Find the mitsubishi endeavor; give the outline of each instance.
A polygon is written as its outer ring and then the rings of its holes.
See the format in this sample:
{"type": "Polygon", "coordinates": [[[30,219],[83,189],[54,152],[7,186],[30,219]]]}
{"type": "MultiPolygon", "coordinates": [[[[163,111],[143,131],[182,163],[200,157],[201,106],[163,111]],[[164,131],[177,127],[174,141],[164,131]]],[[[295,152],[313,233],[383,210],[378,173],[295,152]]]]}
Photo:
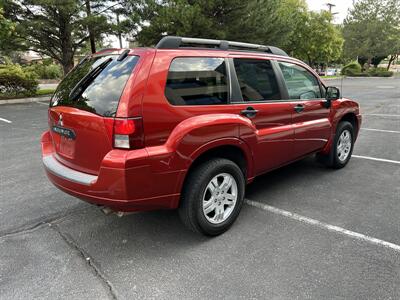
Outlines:
{"type": "Polygon", "coordinates": [[[218,40],[166,36],[154,48],[106,49],[86,57],[63,79],[51,99],[48,114],[49,129],[41,136],[42,157],[47,176],[54,185],[67,193],[117,213],[162,209],[178,209],[184,224],[194,231],[207,235],[217,235],[227,230],[236,219],[244,202],[245,188],[255,177],[313,154],[330,168],[342,168],[349,162],[362,119],[357,102],[341,97],[337,87],[327,87],[308,65],[287,55],[284,51],[276,47],[218,40]]]}

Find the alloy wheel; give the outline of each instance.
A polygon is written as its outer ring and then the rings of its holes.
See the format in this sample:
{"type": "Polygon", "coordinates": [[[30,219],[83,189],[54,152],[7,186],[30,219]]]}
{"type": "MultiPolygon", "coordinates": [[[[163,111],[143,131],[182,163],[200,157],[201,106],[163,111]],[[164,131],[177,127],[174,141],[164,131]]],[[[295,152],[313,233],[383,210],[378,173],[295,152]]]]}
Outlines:
{"type": "Polygon", "coordinates": [[[209,222],[213,224],[219,224],[227,220],[232,213],[236,205],[238,196],[238,188],[237,183],[234,177],[227,173],[220,173],[212,178],[206,187],[204,194],[203,193],[202,206],[204,215],[209,222]]]}
{"type": "Polygon", "coordinates": [[[345,129],[341,134],[338,140],[337,145],[337,153],[338,159],[342,162],[346,161],[346,160],[350,154],[352,145],[352,136],[349,130],[345,129]]]}

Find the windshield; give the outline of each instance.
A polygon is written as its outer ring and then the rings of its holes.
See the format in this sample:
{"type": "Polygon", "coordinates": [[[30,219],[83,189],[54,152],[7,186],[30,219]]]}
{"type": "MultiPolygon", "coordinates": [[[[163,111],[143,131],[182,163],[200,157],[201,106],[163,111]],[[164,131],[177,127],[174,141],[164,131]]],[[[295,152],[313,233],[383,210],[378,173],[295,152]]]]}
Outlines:
{"type": "Polygon", "coordinates": [[[107,55],[85,60],[70,72],[59,85],[51,100],[50,107],[59,106],[69,106],[92,112],[107,117],[114,117],[117,110],[120,97],[127,81],[139,58],[138,56],[129,56],[121,61],[117,61],[118,55],[107,55]]]}

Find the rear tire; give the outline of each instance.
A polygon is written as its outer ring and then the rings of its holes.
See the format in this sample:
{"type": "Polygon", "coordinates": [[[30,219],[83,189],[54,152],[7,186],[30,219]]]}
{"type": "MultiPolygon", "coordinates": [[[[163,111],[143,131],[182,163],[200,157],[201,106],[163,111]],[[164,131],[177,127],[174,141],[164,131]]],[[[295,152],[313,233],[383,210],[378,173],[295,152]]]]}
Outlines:
{"type": "Polygon", "coordinates": [[[336,132],[330,151],[327,155],[319,154],[317,156],[318,161],[319,161],[327,166],[335,169],[339,169],[345,167],[349,161],[351,157],[353,151],[354,143],[354,130],[353,126],[350,122],[346,121],[342,121],[338,124],[336,132]]]}
{"type": "Polygon", "coordinates": [[[183,188],[179,213],[182,222],[190,229],[195,232],[210,236],[216,236],[226,231],[234,222],[239,214],[243,204],[245,189],[245,179],[242,170],[233,162],[227,159],[219,158],[215,158],[203,163],[190,172],[183,188]]]}

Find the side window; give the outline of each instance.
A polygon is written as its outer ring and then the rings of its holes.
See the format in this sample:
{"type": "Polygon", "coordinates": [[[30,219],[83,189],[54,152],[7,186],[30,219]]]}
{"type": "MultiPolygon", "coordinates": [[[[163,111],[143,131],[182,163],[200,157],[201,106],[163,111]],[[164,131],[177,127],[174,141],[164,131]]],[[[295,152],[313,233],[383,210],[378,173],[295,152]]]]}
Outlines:
{"type": "Polygon", "coordinates": [[[283,62],[279,62],[279,65],[282,71],[284,78],[288,91],[290,99],[315,99],[322,98],[319,82],[315,76],[306,69],[298,65],[290,63],[283,62]]]}
{"type": "Polygon", "coordinates": [[[173,60],[170,66],[165,91],[165,95],[170,103],[174,105],[211,105],[226,104],[228,100],[228,88],[226,72],[225,60],[221,58],[191,57],[185,58],[177,58],[173,60]]]}
{"type": "Polygon", "coordinates": [[[245,101],[256,101],[279,100],[281,97],[275,74],[270,61],[269,60],[249,59],[240,59],[234,58],[234,64],[244,102],[245,101]]]}

